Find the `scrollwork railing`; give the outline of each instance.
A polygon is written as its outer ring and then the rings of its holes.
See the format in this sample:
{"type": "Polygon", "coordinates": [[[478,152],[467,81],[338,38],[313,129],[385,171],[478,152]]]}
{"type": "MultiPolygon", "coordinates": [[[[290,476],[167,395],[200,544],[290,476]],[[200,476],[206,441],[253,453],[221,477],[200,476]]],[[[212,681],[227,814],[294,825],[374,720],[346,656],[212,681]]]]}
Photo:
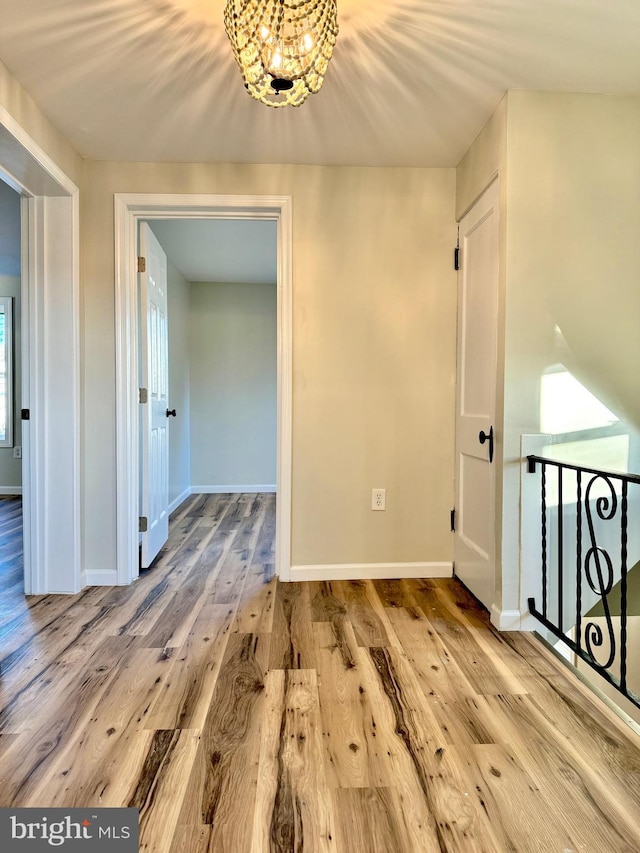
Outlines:
{"type": "Polygon", "coordinates": [[[577,655],[639,708],[640,698],[628,685],[628,604],[629,488],[640,484],[640,476],[588,468],[533,455],[528,457],[528,473],[535,473],[539,464],[541,471],[541,607],[537,607],[535,598],[529,598],[529,610],[552,634],[562,640],[577,655]],[[568,507],[575,508],[574,533],[567,518],[568,507]],[[575,485],[575,496],[566,501],[567,487],[575,485]],[[619,584],[620,615],[614,612],[613,602],[617,606],[617,588],[619,584]],[[552,501],[548,498],[553,485],[556,491],[552,501]],[[601,616],[589,615],[594,607],[601,616]],[[550,476],[549,469],[555,470],[557,477],[550,476]]]}

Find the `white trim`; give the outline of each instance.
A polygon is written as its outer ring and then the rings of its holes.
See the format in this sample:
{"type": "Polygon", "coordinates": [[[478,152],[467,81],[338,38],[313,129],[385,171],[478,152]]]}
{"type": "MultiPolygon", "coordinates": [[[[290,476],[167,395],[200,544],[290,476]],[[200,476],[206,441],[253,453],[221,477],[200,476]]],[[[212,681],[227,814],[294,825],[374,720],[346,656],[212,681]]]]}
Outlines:
{"type": "Polygon", "coordinates": [[[199,485],[188,487],[177,497],[170,503],[168,511],[171,515],[190,495],[205,494],[244,494],[267,493],[277,493],[277,487],[274,483],[269,485],[199,485]]]}
{"type": "Polygon", "coordinates": [[[22,422],[22,438],[23,530],[25,569],[24,581],[26,594],[39,594],[49,591],[46,575],[44,549],[44,514],[43,487],[41,473],[44,469],[42,441],[37,438],[43,431],[35,419],[36,411],[31,412],[32,402],[42,397],[42,366],[33,351],[32,338],[37,338],[37,311],[38,291],[37,282],[44,279],[44,230],[35,223],[42,223],[43,198],[23,198],[21,204],[22,252],[21,316],[22,372],[21,407],[30,409],[31,415],[29,422],[22,422]]]}
{"type": "Polygon", "coordinates": [[[290,581],[316,581],[339,580],[419,578],[449,578],[453,576],[453,567],[452,562],[408,562],[404,563],[374,563],[307,565],[292,566],[290,581]]]}
{"type": "Polygon", "coordinates": [[[116,413],[116,538],[118,584],[128,584],[138,576],[138,432],[138,371],[137,282],[136,265],[138,221],[150,219],[207,218],[268,219],[277,221],[277,307],[278,423],[276,539],[276,572],[282,580],[290,580],[291,522],[292,385],[292,204],[290,196],[132,194],[124,193],[114,195],[115,236],[116,413]]]}
{"type": "Polygon", "coordinates": [[[30,410],[30,419],[22,423],[24,509],[25,527],[25,553],[29,553],[30,573],[25,565],[25,591],[34,594],[57,592],[77,593],[81,587],[80,548],[80,431],[79,354],[79,200],[77,191],[72,197],[39,197],[28,199],[23,206],[29,236],[27,264],[23,274],[22,298],[23,382],[21,406],[30,410]],[[66,341],[65,347],[59,347],[60,340],[66,341]]]}
{"type": "Polygon", "coordinates": [[[123,585],[131,582],[138,574],[139,539],[134,521],[138,514],[138,492],[139,462],[137,402],[138,369],[137,286],[135,259],[137,252],[137,220],[132,221],[126,202],[116,193],[115,199],[115,309],[116,363],[116,564],[119,584],[123,585]]]}
{"type": "Polygon", "coordinates": [[[86,586],[113,586],[117,585],[117,570],[88,570],[82,572],[81,579],[83,588],[86,586]]]}
{"type": "Polygon", "coordinates": [[[6,109],[0,104],[0,128],[4,128],[12,138],[3,153],[0,162],[0,170],[5,180],[16,192],[34,196],[41,194],[48,196],[75,196],[79,190],[72,181],[32,138],[6,109]],[[36,182],[44,182],[49,184],[47,192],[41,192],[36,187],[36,182]]]}
{"type": "Polygon", "coordinates": [[[277,431],[277,486],[278,498],[276,509],[275,571],[282,581],[288,581],[291,576],[291,524],[292,438],[292,346],[293,324],[292,299],[293,286],[292,275],[292,262],[293,242],[291,197],[279,198],[279,220],[277,232],[277,404],[278,408],[277,431]]]}
{"type": "Polygon", "coordinates": [[[22,486],[0,486],[0,495],[5,496],[18,496],[22,495],[22,486]]]}
{"type": "Polygon", "coordinates": [[[169,514],[173,513],[187,498],[191,496],[192,492],[191,488],[187,487],[184,491],[169,504],[168,510],[169,514]]]}
{"type": "Polygon", "coordinates": [[[240,494],[244,493],[248,494],[261,493],[276,493],[278,487],[274,484],[266,485],[252,485],[235,484],[233,485],[197,485],[191,486],[190,494],[240,494]]]}
{"type": "Polygon", "coordinates": [[[520,631],[522,615],[519,610],[500,610],[495,604],[491,606],[490,616],[491,622],[499,631],[520,631]]]}
{"type": "Polygon", "coordinates": [[[24,130],[4,107],[0,106],[0,173],[22,197],[21,208],[22,389],[21,407],[30,409],[31,419],[22,424],[22,445],[24,584],[26,594],[79,591],[80,585],[80,445],[79,294],[79,189],[24,130]],[[66,347],[58,345],[62,338],[66,347]]]}

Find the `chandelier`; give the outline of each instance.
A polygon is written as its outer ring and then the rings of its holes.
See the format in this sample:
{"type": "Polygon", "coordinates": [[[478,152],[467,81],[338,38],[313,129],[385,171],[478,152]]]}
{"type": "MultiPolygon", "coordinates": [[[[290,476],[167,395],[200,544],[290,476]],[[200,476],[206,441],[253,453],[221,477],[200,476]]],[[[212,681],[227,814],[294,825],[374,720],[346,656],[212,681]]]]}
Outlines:
{"type": "Polygon", "coordinates": [[[227,0],[224,16],[225,28],[244,79],[246,88],[251,96],[265,104],[276,108],[288,105],[300,106],[310,94],[317,93],[321,87],[332,55],[338,31],[336,0],[227,0]]]}

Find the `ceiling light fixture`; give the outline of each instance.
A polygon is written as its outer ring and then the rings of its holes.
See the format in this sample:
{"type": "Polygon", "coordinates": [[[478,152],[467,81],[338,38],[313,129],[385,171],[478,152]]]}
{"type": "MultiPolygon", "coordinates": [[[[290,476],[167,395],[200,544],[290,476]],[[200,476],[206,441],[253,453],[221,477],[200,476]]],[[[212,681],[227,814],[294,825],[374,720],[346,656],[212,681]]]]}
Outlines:
{"type": "Polygon", "coordinates": [[[249,94],[269,107],[300,106],[310,94],[317,93],[321,87],[332,55],[338,31],[336,0],[227,0],[224,17],[225,27],[249,94]]]}

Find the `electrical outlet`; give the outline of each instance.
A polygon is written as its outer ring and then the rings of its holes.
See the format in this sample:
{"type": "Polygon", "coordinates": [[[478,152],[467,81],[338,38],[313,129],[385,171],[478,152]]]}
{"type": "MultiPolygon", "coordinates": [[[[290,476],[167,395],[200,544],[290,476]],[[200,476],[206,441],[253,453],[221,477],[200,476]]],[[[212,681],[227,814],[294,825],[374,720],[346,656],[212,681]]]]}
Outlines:
{"type": "Polygon", "coordinates": [[[372,491],[372,510],[377,511],[384,511],[386,508],[386,489],[374,488],[372,491]]]}
{"type": "Polygon", "coordinates": [[[15,446],[13,450],[13,454],[14,458],[19,459],[23,458],[22,457],[22,447],[20,446],[15,446]]]}

